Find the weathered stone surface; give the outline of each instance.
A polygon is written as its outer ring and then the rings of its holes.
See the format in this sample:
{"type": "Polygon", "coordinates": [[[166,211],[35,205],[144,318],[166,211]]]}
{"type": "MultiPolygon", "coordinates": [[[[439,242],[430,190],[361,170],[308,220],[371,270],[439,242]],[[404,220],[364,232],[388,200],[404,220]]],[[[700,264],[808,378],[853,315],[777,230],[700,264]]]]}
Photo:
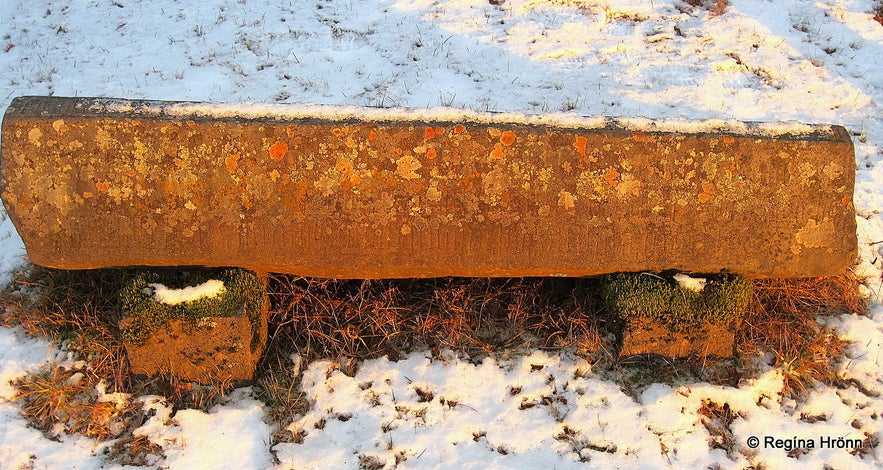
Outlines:
{"type": "Polygon", "coordinates": [[[854,159],[851,141],[844,128],[820,126],[799,134],[780,134],[749,125],[718,132],[678,132],[616,123],[557,126],[501,121],[491,116],[457,119],[429,113],[413,120],[386,120],[381,113],[365,119],[205,116],[196,105],[61,98],[18,98],[9,106],[2,127],[2,199],[34,263],[61,268],[148,265],[239,266],[255,270],[337,278],[378,278],[454,276],[581,276],[612,272],[676,270],[708,273],[728,270],[753,277],[822,276],[836,274],[855,260],[856,240],[853,202],[854,159]]]}
{"type": "MultiPolygon", "coordinates": [[[[260,313],[247,311],[248,304],[244,304],[238,315],[229,317],[207,317],[196,319],[176,319],[167,321],[164,325],[152,331],[146,340],[136,342],[124,339],[124,343],[129,359],[132,373],[152,376],[160,374],[170,374],[180,379],[202,383],[251,381],[267,340],[269,299],[265,292],[260,313]],[[256,313],[260,320],[254,323],[253,318],[256,313]]],[[[130,316],[122,319],[119,324],[120,331],[127,331],[134,323],[134,318],[130,316]]],[[[260,278],[266,287],[267,276],[263,273],[260,278]]]]}
{"type": "Polygon", "coordinates": [[[642,354],[655,354],[672,357],[700,356],[729,357],[733,355],[735,342],[734,329],[732,325],[717,325],[709,323],[699,325],[687,332],[674,332],[660,322],[644,318],[638,318],[627,321],[622,334],[622,345],[620,351],[620,356],[628,356],[642,354]]]}

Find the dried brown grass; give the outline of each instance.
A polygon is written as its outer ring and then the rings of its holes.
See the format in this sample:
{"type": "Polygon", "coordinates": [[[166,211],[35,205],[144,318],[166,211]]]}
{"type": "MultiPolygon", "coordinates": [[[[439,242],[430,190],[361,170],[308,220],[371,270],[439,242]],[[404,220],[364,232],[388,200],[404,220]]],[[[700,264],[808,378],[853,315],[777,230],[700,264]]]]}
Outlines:
{"type": "Polygon", "coordinates": [[[135,376],[131,373],[118,326],[121,314],[118,304],[118,294],[128,280],[138,273],[135,269],[60,270],[31,265],[13,274],[13,281],[0,292],[0,302],[4,307],[0,322],[4,326],[18,326],[31,335],[44,337],[62,344],[88,363],[89,367],[83,371],[93,383],[105,382],[108,392],[165,395],[173,407],[207,409],[221,401],[233,384],[219,383],[203,386],[166,376],[147,378],[135,376]]]}
{"type": "Polygon", "coordinates": [[[63,434],[80,434],[100,440],[104,440],[118,437],[126,428],[125,424],[136,411],[136,405],[127,400],[124,404],[100,400],[96,388],[97,383],[84,373],[84,369],[66,368],[59,365],[50,365],[36,372],[31,372],[14,381],[17,392],[16,397],[30,425],[52,437],[57,437],[63,434]]]}
{"type": "MultiPolygon", "coordinates": [[[[679,380],[693,376],[719,382],[736,383],[748,367],[733,361],[712,364],[695,360],[615,360],[609,332],[616,330],[616,323],[600,303],[597,280],[551,278],[359,280],[312,279],[277,274],[270,279],[270,338],[256,377],[255,392],[268,406],[269,417],[281,430],[273,439],[297,441],[300,437],[285,430],[293,417],[310,406],[300,390],[300,371],[291,367],[293,354],[305,362],[330,357],[340,371],[353,375],[361,360],[385,356],[395,359],[415,349],[427,348],[437,355],[447,349],[476,360],[492,354],[540,348],[573,351],[597,363],[604,361],[627,388],[659,380],[679,380]]],[[[2,318],[3,325],[19,325],[29,333],[62,342],[86,359],[90,366],[78,372],[84,376],[76,386],[69,384],[70,372],[60,369],[32,373],[17,384],[24,413],[38,429],[81,433],[100,439],[115,437],[120,441],[118,461],[148,462],[159,450],[124,431],[117,435],[101,425],[122,416],[136,423],[144,419],[142,412],[104,410],[89,394],[102,380],[111,391],[136,394],[161,394],[176,408],[209,408],[223,400],[232,383],[201,385],[163,376],[145,379],[131,375],[119,336],[117,294],[131,270],[60,271],[34,267],[17,275],[13,285],[0,292],[0,300],[6,308],[2,318]],[[109,420],[87,421],[86,417],[112,416],[109,420]]],[[[836,383],[833,360],[843,353],[844,344],[815,320],[818,315],[845,312],[865,312],[865,300],[857,293],[860,281],[852,272],[833,278],[790,280],[758,280],[749,313],[743,319],[737,341],[743,358],[769,351],[786,371],[788,392],[798,396],[814,382],[836,383]]]]}
{"type": "Polygon", "coordinates": [[[293,351],[308,359],[325,356],[344,361],[348,358],[363,359],[385,356],[395,359],[415,348],[426,347],[437,353],[447,348],[470,356],[478,356],[506,349],[531,348],[575,348],[585,353],[602,350],[600,305],[585,287],[593,281],[580,280],[511,278],[493,279],[472,279],[454,278],[369,281],[311,279],[275,275],[270,282],[272,338],[283,338],[296,346],[293,351]]]}
{"type": "Polygon", "coordinates": [[[76,352],[91,365],[87,373],[97,380],[104,380],[112,391],[127,391],[131,386],[124,348],[118,334],[117,323],[119,319],[116,307],[116,296],[128,271],[110,269],[87,271],[53,270],[36,266],[30,266],[14,274],[12,283],[0,292],[0,302],[5,308],[0,320],[3,326],[17,325],[31,335],[44,337],[65,345],[68,349],[76,352]]]}
{"type": "Polygon", "coordinates": [[[866,314],[868,302],[859,294],[859,287],[862,281],[850,270],[841,275],[823,278],[795,279],[768,279],[755,281],[755,295],[747,315],[743,318],[738,341],[740,354],[746,357],[768,352],[774,354],[776,365],[784,367],[787,393],[795,396],[802,395],[815,381],[830,384],[839,380],[834,369],[834,360],[842,355],[846,344],[831,331],[825,328],[816,321],[817,316],[844,313],[866,314]]]}

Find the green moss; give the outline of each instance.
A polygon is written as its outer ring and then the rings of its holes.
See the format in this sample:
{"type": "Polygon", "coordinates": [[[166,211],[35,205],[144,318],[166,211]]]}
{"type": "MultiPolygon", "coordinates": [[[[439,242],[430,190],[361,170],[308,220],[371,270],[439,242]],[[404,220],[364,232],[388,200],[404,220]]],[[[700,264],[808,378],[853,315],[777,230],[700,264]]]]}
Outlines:
{"type": "Polygon", "coordinates": [[[184,271],[174,270],[158,270],[141,272],[125,285],[119,296],[120,307],[124,317],[133,319],[122,332],[125,342],[136,345],[142,344],[155,331],[171,320],[190,320],[196,322],[205,318],[230,317],[239,316],[244,306],[255,333],[250,346],[254,349],[264,342],[261,337],[262,309],[266,293],[264,285],[255,273],[241,269],[193,269],[184,271]],[[218,279],[224,283],[225,289],[220,295],[212,298],[204,298],[176,305],[169,305],[154,301],[152,291],[148,284],[160,283],[170,288],[175,289],[198,285],[212,279],[218,279]]]}
{"type": "Polygon", "coordinates": [[[692,326],[706,324],[725,325],[740,317],[746,312],[753,294],[753,283],[743,276],[727,274],[707,276],[708,282],[703,290],[699,293],[682,288],[672,279],[648,273],[622,273],[603,277],[601,281],[601,295],[605,306],[624,320],[643,318],[659,322],[675,332],[687,332],[692,326]]]}

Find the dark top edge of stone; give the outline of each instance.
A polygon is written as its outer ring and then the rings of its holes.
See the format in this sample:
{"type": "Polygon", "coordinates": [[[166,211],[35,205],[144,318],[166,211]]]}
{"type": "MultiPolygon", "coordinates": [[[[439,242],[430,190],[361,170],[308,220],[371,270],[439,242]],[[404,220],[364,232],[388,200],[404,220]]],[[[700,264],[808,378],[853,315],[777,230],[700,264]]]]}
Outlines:
{"type": "Polygon", "coordinates": [[[588,117],[565,115],[528,115],[513,113],[475,112],[445,108],[426,109],[408,108],[385,109],[348,106],[240,103],[211,103],[91,97],[23,96],[13,99],[3,118],[34,119],[84,118],[144,119],[176,121],[182,120],[227,122],[311,123],[332,122],[346,125],[367,122],[382,124],[410,122],[419,125],[452,124],[462,123],[484,127],[505,126],[520,126],[538,128],[619,133],[625,134],[640,133],[663,135],[677,134],[690,135],[723,135],[780,140],[852,142],[848,132],[840,125],[713,120],[693,120],[626,118],[600,116],[588,117]]]}

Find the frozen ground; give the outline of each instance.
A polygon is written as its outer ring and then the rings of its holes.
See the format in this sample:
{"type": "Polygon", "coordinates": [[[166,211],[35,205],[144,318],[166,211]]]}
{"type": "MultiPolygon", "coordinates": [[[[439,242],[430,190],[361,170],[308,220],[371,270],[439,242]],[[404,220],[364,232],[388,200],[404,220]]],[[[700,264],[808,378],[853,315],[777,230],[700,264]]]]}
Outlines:
{"type": "MultiPolygon", "coordinates": [[[[166,459],[155,464],[171,468],[380,468],[568,468],[589,465],[626,468],[707,467],[738,468],[875,468],[883,464],[883,448],[855,451],[837,444],[879,440],[883,416],[883,307],[878,303],[882,256],[871,242],[883,241],[883,65],[883,27],[871,20],[872,0],[734,0],[720,16],[675,0],[530,0],[226,1],[181,3],[172,1],[97,0],[80,2],[0,1],[0,110],[18,95],[104,96],[221,102],[342,104],[381,107],[449,107],[479,111],[666,118],[709,118],[842,124],[853,134],[857,161],[856,201],[862,261],[856,269],[872,278],[868,292],[874,302],[868,316],[847,315],[823,319],[853,344],[840,364],[842,375],[861,386],[844,389],[817,387],[800,403],[782,397],[782,372],[774,367],[736,388],[697,383],[678,386],[654,385],[635,398],[593,374],[589,364],[543,353],[475,365],[453,358],[432,361],[417,351],[399,362],[376,360],[363,364],[354,378],[328,371],[328,363],[307,364],[302,385],[313,406],[292,425],[304,442],[269,446],[271,429],[263,422],[264,406],[243,389],[208,414],[188,409],[174,414],[158,398],[142,398],[158,412],[138,431],[163,447],[166,459]],[[727,404],[731,412],[734,452],[712,448],[702,413],[727,404]],[[750,447],[752,435],[762,440],[756,450],[750,447]]],[[[102,445],[72,435],[56,443],[24,425],[7,381],[48,361],[72,361],[67,355],[16,330],[0,330],[0,468],[103,468],[102,445]]],[[[24,252],[11,224],[0,213],[0,270],[4,277],[24,252]]]]}

